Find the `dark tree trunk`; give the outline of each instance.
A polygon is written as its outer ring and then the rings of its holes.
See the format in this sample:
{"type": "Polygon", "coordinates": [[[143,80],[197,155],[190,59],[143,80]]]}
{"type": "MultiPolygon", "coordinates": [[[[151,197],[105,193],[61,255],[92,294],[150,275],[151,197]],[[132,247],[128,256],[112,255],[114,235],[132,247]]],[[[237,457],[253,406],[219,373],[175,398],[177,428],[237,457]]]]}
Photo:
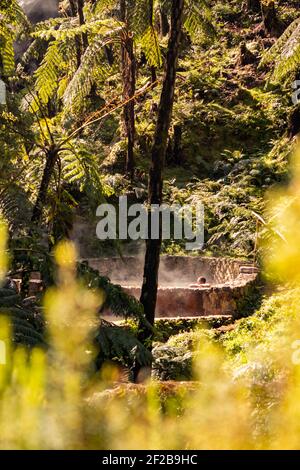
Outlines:
{"type": "Polygon", "coordinates": [[[170,29],[168,18],[168,16],[164,10],[163,7],[160,7],[159,14],[159,25],[160,33],[162,36],[166,36],[169,33],[170,29]]]}
{"type": "Polygon", "coordinates": [[[175,124],[174,129],[173,138],[169,138],[166,155],[166,163],[169,165],[181,165],[183,162],[182,139],[182,128],[179,124],[175,124]]]}
{"type": "Polygon", "coordinates": [[[293,111],[290,116],[289,119],[288,130],[288,134],[289,138],[293,138],[294,137],[300,133],[300,108],[298,105],[293,111]]]}
{"type": "MultiPolygon", "coordinates": [[[[84,52],[88,46],[88,38],[86,33],[82,33],[81,38],[78,36],[76,36],[75,41],[76,54],[77,64],[77,68],[79,68],[81,63],[81,59],[84,52]]],[[[83,11],[84,4],[84,0],[69,0],[70,9],[71,13],[74,17],[78,16],[79,24],[81,26],[85,24],[84,12],[83,11]]]]}
{"type": "Polygon", "coordinates": [[[114,63],[114,58],[113,49],[111,45],[105,45],[104,48],[106,58],[109,65],[110,66],[112,66],[114,63]]]}
{"type": "Polygon", "coordinates": [[[72,16],[75,17],[77,14],[77,9],[76,0],[69,0],[70,10],[72,16]]]}
{"type": "Polygon", "coordinates": [[[179,124],[175,124],[177,125],[174,125],[174,140],[173,155],[174,163],[177,165],[181,165],[183,160],[182,141],[182,128],[179,124]]]}
{"type": "Polygon", "coordinates": [[[250,12],[259,13],[261,10],[261,1],[259,0],[247,0],[247,10],[250,12]]]}
{"type": "MultiPolygon", "coordinates": [[[[149,174],[148,201],[150,205],[157,204],[162,205],[163,175],[168,138],[168,134],[172,117],[179,50],[182,28],[184,0],[174,0],[172,4],[172,9],[171,30],[168,48],[166,68],[160,102],[158,110],[158,116],[152,151],[150,172],[149,174]]],[[[141,302],[144,308],[145,315],[150,325],[154,325],[158,283],[158,275],[162,237],[160,232],[159,240],[152,240],[151,237],[147,240],[142,291],[141,296],[141,302]]],[[[151,340],[152,332],[144,329],[139,336],[142,341],[151,340]]]]}
{"type": "Polygon", "coordinates": [[[274,2],[272,0],[270,3],[261,5],[263,20],[264,27],[266,32],[272,36],[277,37],[278,37],[282,34],[284,30],[284,26],[280,21],[278,18],[277,13],[274,2]]]}
{"type": "Polygon", "coordinates": [[[51,179],[53,175],[55,167],[56,161],[57,163],[58,152],[56,147],[53,147],[46,151],[46,162],[41,183],[36,201],[33,209],[32,216],[32,222],[39,223],[41,219],[43,210],[45,206],[47,199],[47,195],[51,179]]]}
{"type": "MultiPolygon", "coordinates": [[[[153,18],[154,12],[154,0],[149,0],[149,23],[154,29],[154,16],[153,18]]],[[[156,67],[152,65],[150,69],[151,69],[151,83],[155,83],[157,80],[157,78],[156,67]]]]}
{"type": "MultiPolygon", "coordinates": [[[[84,0],[77,0],[77,5],[79,21],[80,26],[84,25],[85,23],[85,19],[83,10],[84,4],[84,0]]],[[[86,33],[83,33],[82,36],[82,40],[83,48],[85,51],[88,46],[88,38],[86,33]]]]}
{"type": "MultiPolygon", "coordinates": [[[[127,139],[127,151],[125,167],[125,171],[132,176],[134,169],[134,154],[135,132],[135,102],[133,98],[135,96],[136,86],[136,62],[134,52],[134,42],[131,33],[127,30],[126,35],[123,39],[121,52],[122,58],[122,68],[123,90],[123,100],[128,103],[124,105],[123,118],[125,131],[127,139]]],[[[121,21],[126,22],[126,0],[121,0],[120,5],[120,11],[121,21]]]]}

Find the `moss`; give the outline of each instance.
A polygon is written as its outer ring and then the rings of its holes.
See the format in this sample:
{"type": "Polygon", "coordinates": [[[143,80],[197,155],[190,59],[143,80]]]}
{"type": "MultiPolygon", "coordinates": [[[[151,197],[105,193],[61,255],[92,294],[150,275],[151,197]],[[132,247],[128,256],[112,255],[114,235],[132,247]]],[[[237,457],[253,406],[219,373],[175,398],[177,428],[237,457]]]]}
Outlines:
{"type": "MultiPolygon", "coordinates": [[[[172,337],[182,333],[192,332],[195,330],[202,330],[221,328],[219,327],[230,325],[233,321],[231,316],[227,316],[216,316],[202,317],[188,318],[156,319],[155,322],[155,334],[154,341],[158,343],[165,343],[172,337]]],[[[129,319],[120,324],[129,329],[134,335],[138,335],[138,325],[135,321],[129,319]]]]}

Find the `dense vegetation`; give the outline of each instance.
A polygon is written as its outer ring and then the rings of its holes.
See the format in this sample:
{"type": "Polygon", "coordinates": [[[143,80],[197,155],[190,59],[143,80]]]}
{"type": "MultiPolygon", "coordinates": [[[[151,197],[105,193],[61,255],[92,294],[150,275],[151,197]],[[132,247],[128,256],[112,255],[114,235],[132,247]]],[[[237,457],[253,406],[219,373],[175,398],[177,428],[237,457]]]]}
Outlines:
{"type": "Polygon", "coordinates": [[[6,343],[6,364],[0,364],[0,413],[2,448],[76,449],[81,448],[181,448],[244,449],[299,448],[299,267],[299,157],[297,153],[300,114],[298,103],[292,101],[293,85],[300,71],[300,1],[240,0],[212,1],[200,0],[68,0],[49,2],[51,12],[26,9],[27,1],[0,0],[0,79],[6,90],[6,102],[0,103],[0,299],[0,340],[6,343]],[[240,321],[227,318],[155,320],[158,263],[161,253],[187,255],[183,240],[151,240],[147,241],[141,302],[137,301],[79,259],[91,256],[137,253],[137,245],[127,241],[96,240],[96,209],[101,202],[117,204],[119,195],[127,195],[131,202],[183,204],[202,202],[205,208],[205,246],[193,256],[230,256],[258,262],[263,274],[255,295],[240,307],[240,321]],[[70,241],[78,220],[83,220],[86,228],[78,253],[70,241]],[[126,322],[109,323],[100,318],[106,307],[126,322]],[[40,289],[29,298],[30,278],[39,273],[40,289]]]}

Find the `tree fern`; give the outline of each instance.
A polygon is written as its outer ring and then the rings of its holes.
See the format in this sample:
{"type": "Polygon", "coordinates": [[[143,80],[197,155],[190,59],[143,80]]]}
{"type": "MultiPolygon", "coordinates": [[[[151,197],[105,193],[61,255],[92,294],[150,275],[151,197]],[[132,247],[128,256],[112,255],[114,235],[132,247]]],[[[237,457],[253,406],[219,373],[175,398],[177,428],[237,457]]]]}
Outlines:
{"type": "Polygon", "coordinates": [[[108,42],[101,38],[96,40],[91,44],[89,45],[82,58],[80,67],[75,73],[65,90],[63,97],[65,108],[65,113],[73,109],[77,110],[81,108],[83,101],[88,95],[90,93],[97,72],[97,79],[105,80],[111,73],[111,68],[106,61],[104,53],[104,45],[108,42]]]}
{"type": "Polygon", "coordinates": [[[215,34],[215,30],[212,24],[211,17],[211,12],[206,0],[187,0],[185,7],[185,18],[184,27],[190,36],[193,41],[196,40],[199,35],[203,34],[208,37],[213,37],[215,34]]]}
{"type": "Polygon", "coordinates": [[[300,64],[300,18],[298,18],[289,26],[283,34],[269,50],[264,55],[261,62],[261,65],[272,62],[274,62],[275,66],[272,78],[277,81],[279,81],[297,70],[300,64]]]}
{"type": "Polygon", "coordinates": [[[99,174],[97,157],[84,148],[81,148],[77,146],[76,150],[71,148],[63,152],[61,156],[61,160],[64,177],[65,180],[70,183],[79,183],[81,190],[86,189],[90,189],[95,196],[97,205],[101,200],[102,202],[105,194],[106,196],[106,187],[103,183],[99,174]]]}
{"type": "Polygon", "coordinates": [[[26,29],[28,29],[28,23],[25,14],[16,0],[2,0],[0,6],[0,62],[1,60],[4,75],[9,76],[14,70],[15,63],[14,60],[14,42],[21,30],[21,26],[26,29]]]}
{"type": "Polygon", "coordinates": [[[106,362],[111,361],[115,362],[127,368],[129,372],[128,379],[132,381],[134,378],[131,372],[137,365],[140,367],[150,367],[152,362],[152,355],[145,347],[130,331],[123,327],[118,326],[102,320],[99,331],[95,338],[95,342],[99,349],[99,353],[96,360],[97,366],[99,369],[106,362]]]}
{"type": "Polygon", "coordinates": [[[49,100],[52,96],[58,86],[58,79],[62,69],[65,64],[63,57],[61,53],[59,41],[52,41],[49,45],[46,53],[42,63],[35,75],[36,79],[36,84],[35,88],[39,98],[43,104],[47,104],[49,100]]]}

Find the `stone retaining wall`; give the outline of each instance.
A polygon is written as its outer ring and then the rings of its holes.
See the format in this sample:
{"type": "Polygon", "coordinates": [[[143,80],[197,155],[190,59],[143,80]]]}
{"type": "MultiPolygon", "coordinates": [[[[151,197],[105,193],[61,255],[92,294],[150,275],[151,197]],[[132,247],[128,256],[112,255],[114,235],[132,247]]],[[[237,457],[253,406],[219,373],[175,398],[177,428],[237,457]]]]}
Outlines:
{"type": "MultiPolygon", "coordinates": [[[[242,261],[223,258],[191,257],[184,257],[166,256],[161,259],[156,316],[157,318],[168,317],[189,317],[219,315],[228,315],[237,316],[240,303],[251,293],[258,275],[258,269],[253,266],[242,261]],[[211,287],[203,288],[190,288],[189,284],[194,283],[199,276],[205,276],[211,287]]],[[[92,259],[88,260],[90,266],[98,270],[103,275],[107,276],[115,283],[121,284],[126,292],[139,299],[141,290],[143,267],[142,260],[132,257],[123,259],[115,258],[92,259]]]]}

